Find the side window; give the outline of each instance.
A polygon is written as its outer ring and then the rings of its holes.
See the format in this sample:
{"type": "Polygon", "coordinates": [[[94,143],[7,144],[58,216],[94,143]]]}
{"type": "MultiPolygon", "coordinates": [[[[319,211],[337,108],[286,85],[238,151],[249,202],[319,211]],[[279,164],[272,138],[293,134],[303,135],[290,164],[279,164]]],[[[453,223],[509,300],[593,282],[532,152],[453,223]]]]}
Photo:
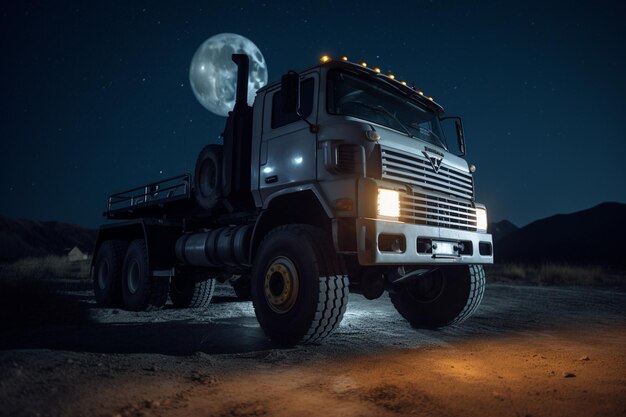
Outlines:
{"type": "MultiPolygon", "coordinates": [[[[272,102],[272,116],[271,125],[272,129],[278,128],[297,121],[301,119],[294,113],[286,113],[282,111],[282,95],[280,90],[273,95],[272,102]]],[[[300,112],[304,118],[306,118],[311,115],[313,104],[314,78],[308,78],[301,83],[300,96],[300,112]]]]}

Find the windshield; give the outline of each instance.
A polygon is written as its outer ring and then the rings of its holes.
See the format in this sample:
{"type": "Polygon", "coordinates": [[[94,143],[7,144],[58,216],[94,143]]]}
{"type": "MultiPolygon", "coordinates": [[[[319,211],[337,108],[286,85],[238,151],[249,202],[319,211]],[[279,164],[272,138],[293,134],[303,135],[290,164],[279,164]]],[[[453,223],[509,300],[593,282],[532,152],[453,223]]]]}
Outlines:
{"type": "Polygon", "coordinates": [[[330,114],[345,115],[356,117],[400,131],[410,136],[447,149],[437,114],[432,110],[421,106],[416,102],[382,82],[370,77],[354,75],[337,69],[328,72],[327,110],[330,114]]]}

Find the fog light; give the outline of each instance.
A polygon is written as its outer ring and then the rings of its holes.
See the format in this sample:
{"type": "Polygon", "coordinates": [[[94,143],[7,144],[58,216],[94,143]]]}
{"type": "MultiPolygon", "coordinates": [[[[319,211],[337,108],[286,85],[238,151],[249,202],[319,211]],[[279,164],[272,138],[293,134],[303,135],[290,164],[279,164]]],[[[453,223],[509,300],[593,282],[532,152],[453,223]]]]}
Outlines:
{"type": "Polygon", "coordinates": [[[378,189],[377,212],[379,216],[389,218],[396,220],[400,217],[400,201],[399,192],[394,190],[384,189],[378,189]]]}

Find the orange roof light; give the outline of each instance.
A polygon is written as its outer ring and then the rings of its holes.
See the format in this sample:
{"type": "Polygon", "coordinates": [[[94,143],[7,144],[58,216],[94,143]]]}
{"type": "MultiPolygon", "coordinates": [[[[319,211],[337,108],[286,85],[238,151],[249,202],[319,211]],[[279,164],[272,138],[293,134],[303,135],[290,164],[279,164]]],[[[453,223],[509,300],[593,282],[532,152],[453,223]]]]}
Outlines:
{"type": "Polygon", "coordinates": [[[433,97],[428,97],[429,100],[432,101],[434,100],[433,97]]]}
{"type": "Polygon", "coordinates": [[[407,82],[405,81],[401,81],[401,84],[405,86],[407,85],[407,82]]]}
{"type": "Polygon", "coordinates": [[[376,67],[373,68],[373,69],[376,73],[380,73],[381,72],[380,68],[376,67]]]}
{"type": "Polygon", "coordinates": [[[395,79],[395,75],[393,74],[388,74],[388,77],[392,79],[395,79]]]}
{"type": "Polygon", "coordinates": [[[364,67],[367,67],[367,63],[365,61],[361,61],[363,62],[360,62],[360,65],[364,67]]]}
{"type": "Polygon", "coordinates": [[[328,55],[327,55],[325,55],[321,57],[320,60],[322,63],[326,63],[332,60],[331,59],[328,55]]]}
{"type": "Polygon", "coordinates": [[[344,61],[348,61],[348,57],[346,56],[342,56],[340,59],[344,61]]]}
{"type": "Polygon", "coordinates": [[[424,95],[423,91],[417,90],[417,93],[421,95],[424,95]]]}

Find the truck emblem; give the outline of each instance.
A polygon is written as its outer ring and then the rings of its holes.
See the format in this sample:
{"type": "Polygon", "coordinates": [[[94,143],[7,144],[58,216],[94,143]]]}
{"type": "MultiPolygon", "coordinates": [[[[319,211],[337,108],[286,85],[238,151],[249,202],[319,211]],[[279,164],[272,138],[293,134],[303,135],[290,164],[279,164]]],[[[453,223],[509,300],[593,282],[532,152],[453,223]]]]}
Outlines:
{"type": "Polygon", "coordinates": [[[423,153],[430,162],[431,165],[436,173],[438,172],[442,162],[443,158],[443,157],[438,155],[434,155],[431,153],[426,151],[422,151],[423,153]]]}

